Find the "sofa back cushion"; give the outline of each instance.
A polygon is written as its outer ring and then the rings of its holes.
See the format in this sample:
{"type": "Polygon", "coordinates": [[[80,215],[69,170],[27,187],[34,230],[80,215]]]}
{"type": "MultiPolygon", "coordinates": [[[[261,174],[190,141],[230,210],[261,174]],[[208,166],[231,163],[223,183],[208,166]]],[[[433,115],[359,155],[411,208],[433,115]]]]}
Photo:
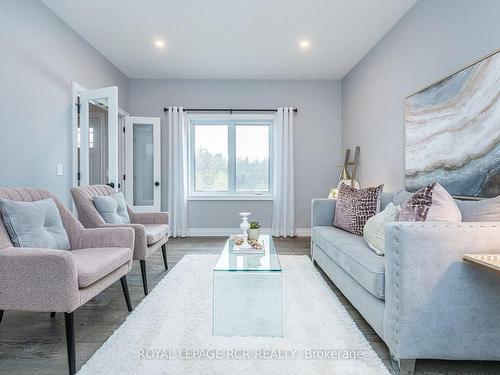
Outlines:
{"type": "Polygon", "coordinates": [[[367,220],[379,212],[380,208],[380,200],[383,186],[363,188],[357,189],[342,183],[340,186],[336,204],[333,226],[347,231],[357,235],[362,236],[364,226],[367,220]]]}
{"type": "Polygon", "coordinates": [[[0,199],[0,211],[2,215],[3,222],[13,245],[17,247],[40,248],[70,250],[69,238],[63,225],[59,211],[55,203],[51,198],[41,200],[32,202],[22,202],[5,199],[0,199]]]}
{"type": "Polygon", "coordinates": [[[486,222],[493,221],[500,222],[500,196],[496,196],[498,197],[476,201],[465,201],[457,200],[457,204],[462,214],[463,222],[486,222]]]}
{"type": "Polygon", "coordinates": [[[393,203],[393,198],[394,200],[395,193],[390,193],[382,192],[380,196],[380,211],[382,211],[391,203],[393,203]]]}
{"type": "Polygon", "coordinates": [[[95,207],[106,223],[117,224],[130,224],[130,219],[128,214],[126,202],[122,193],[112,195],[108,196],[97,196],[93,198],[93,200],[95,207]]]}

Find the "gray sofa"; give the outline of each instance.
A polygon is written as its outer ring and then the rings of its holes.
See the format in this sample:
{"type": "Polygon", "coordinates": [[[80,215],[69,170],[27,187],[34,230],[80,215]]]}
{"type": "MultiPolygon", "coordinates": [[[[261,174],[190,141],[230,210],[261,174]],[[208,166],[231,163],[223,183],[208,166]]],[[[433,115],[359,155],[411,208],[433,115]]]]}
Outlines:
{"type": "MultiPolygon", "coordinates": [[[[332,226],[336,201],[332,199],[314,199],[312,203],[311,255],[313,260],[327,275],[386,343],[390,351],[393,362],[402,373],[412,373],[417,358],[460,360],[500,360],[500,275],[462,262],[463,253],[500,253],[500,222],[462,222],[457,224],[440,222],[410,223],[399,222],[386,224],[386,243],[385,256],[379,256],[369,249],[363,238],[332,226]]],[[[382,193],[381,210],[391,201],[398,205],[409,196],[409,192],[382,193]]],[[[469,215],[464,211],[470,209],[470,204],[457,201],[465,220],[469,215]]]]}

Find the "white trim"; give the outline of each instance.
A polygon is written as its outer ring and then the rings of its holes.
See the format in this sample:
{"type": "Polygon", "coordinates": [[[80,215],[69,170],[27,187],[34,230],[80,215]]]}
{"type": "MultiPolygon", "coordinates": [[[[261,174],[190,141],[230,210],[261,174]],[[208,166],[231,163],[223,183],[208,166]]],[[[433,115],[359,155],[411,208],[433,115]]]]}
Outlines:
{"type": "Polygon", "coordinates": [[[243,195],[227,195],[223,194],[215,195],[207,195],[191,195],[186,199],[189,201],[271,201],[274,199],[272,195],[268,194],[243,195]]]}
{"type": "Polygon", "coordinates": [[[107,98],[108,102],[107,120],[108,132],[108,183],[114,183],[117,192],[119,179],[118,178],[118,125],[118,86],[111,86],[109,87],[80,91],[81,106],[80,128],[80,183],[85,186],[89,184],[89,152],[88,147],[89,109],[89,102],[92,100],[107,98]]]}
{"type": "MultiPolygon", "coordinates": [[[[222,237],[241,233],[241,228],[188,228],[188,236],[192,237],[211,236],[215,236],[222,237]]],[[[310,236],[311,230],[310,228],[296,228],[296,236],[302,237],[306,237],[310,236]]],[[[266,234],[271,235],[271,228],[261,228],[261,234],[266,234]]]]}

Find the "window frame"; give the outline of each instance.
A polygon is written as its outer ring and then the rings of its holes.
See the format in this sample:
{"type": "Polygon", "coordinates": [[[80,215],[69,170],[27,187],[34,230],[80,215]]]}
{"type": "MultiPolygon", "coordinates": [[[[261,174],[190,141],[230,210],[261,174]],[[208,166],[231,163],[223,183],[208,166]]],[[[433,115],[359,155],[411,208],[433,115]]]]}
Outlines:
{"type": "Polygon", "coordinates": [[[188,114],[188,179],[189,191],[188,200],[272,200],[273,182],[273,130],[274,114],[188,114]],[[194,127],[199,125],[226,125],[228,130],[228,191],[207,192],[195,191],[195,134],[194,127]],[[268,126],[269,136],[269,148],[268,191],[250,191],[240,192],[236,191],[236,126],[246,126],[255,125],[268,126]]]}

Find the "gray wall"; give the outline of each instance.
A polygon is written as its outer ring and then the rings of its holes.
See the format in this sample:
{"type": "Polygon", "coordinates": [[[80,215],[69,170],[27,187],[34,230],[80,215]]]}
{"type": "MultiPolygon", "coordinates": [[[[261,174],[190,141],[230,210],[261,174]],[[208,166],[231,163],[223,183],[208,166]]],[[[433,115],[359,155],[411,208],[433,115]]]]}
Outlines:
{"type": "Polygon", "coordinates": [[[66,203],[70,204],[72,153],[71,145],[72,135],[72,93],[71,80],[76,81],[88,88],[94,88],[115,85],[119,87],[119,102],[121,107],[128,109],[128,78],[115,67],[39,1],[23,0],[1,0],[0,8],[0,186],[29,186],[45,188],[53,192],[66,203]],[[64,163],[64,176],[56,176],[56,163],[64,163]]]}
{"type": "MultiPolygon", "coordinates": [[[[296,226],[300,228],[310,227],[310,202],[313,197],[325,197],[339,174],[335,166],[340,162],[341,102],[341,86],[339,81],[267,81],[209,80],[134,80],[130,80],[130,113],[137,116],[148,116],[161,117],[162,131],[166,125],[166,117],[163,112],[163,106],[180,105],[187,107],[257,107],[272,108],[280,106],[295,106],[299,108],[295,118],[295,148],[296,226]]],[[[261,220],[264,227],[271,227],[272,202],[256,201],[189,201],[189,227],[194,228],[235,228],[239,223],[237,213],[243,210],[248,210],[254,213],[252,218],[261,220]]],[[[166,145],[163,149],[162,171],[163,179],[163,203],[164,209],[166,204],[166,189],[167,164],[166,145]]],[[[167,141],[166,132],[163,131],[163,145],[167,141]]]]}
{"type": "Polygon", "coordinates": [[[361,145],[360,178],[362,185],[373,185],[385,182],[385,191],[404,188],[404,98],[414,92],[441,78],[442,78],[500,47],[500,0],[420,0],[394,27],[353,69],[342,81],[342,142],[343,148],[361,145]]]}

